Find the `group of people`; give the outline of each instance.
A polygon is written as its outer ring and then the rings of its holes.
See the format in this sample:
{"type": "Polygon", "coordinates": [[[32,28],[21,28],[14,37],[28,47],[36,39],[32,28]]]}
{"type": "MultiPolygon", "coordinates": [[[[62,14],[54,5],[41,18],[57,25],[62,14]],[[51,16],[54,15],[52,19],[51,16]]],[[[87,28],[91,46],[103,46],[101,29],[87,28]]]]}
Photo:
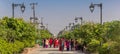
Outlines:
{"type": "Polygon", "coordinates": [[[55,48],[57,48],[59,44],[59,40],[57,38],[53,39],[52,38],[48,39],[43,39],[43,48],[47,48],[50,47],[51,48],[53,44],[54,49],[55,48]]]}
{"type": "Polygon", "coordinates": [[[43,48],[48,48],[48,47],[52,48],[50,47],[58,48],[59,46],[59,50],[62,51],[63,51],[65,47],[67,51],[72,50],[80,50],[80,48],[82,52],[83,50],[83,46],[79,45],[77,41],[78,40],[73,39],[69,39],[61,38],[53,38],[55,39],[52,38],[48,39],[43,39],[43,48]]]}

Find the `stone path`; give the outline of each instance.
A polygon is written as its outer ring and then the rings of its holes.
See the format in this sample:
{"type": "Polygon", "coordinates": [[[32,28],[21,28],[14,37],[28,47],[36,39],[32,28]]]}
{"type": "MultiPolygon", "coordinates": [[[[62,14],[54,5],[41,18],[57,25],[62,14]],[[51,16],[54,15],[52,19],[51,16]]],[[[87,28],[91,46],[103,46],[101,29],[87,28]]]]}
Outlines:
{"type": "Polygon", "coordinates": [[[39,47],[41,48],[37,48],[29,53],[30,54],[85,54],[80,52],[74,51],[64,51],[66,50],[62,51],[58,51],[58,48],[43,48],[39,47]]]}

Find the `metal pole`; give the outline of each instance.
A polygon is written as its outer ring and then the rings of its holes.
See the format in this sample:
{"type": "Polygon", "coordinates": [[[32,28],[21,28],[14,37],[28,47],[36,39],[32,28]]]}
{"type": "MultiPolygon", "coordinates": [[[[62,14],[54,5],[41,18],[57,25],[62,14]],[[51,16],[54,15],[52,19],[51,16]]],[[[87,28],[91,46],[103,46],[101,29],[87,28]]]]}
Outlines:
{"type": "Polygon", "coordinates": [[[12,16],[14,19],[14,11],[15,7],[20,6],[22,13],[24,12],[25,8],[24,4],[16,4],[12,3],[12,16]],[[23,8],[24,8],[24,9],[23,10],[23,8]]]}
{"type": "Polygon", "coordinates": [[[82,24],[82,18],[81,20],[81,26],[82,24]]]}
{"type": "Polygon", "coordinates": [[[100,7],[100,24],[102,24],[102,3],[98,4],[91,4],[90,7],[91,12],[93,12],[94,8],[94,6],[96,6],[100,7]]]}
{"type": "Polygon", "coordinates": [[[102,25],[102,2],[100,5],[100,22],[102,25]]]}
{"type": "Polygon", "coordinates": [[[46,30],[48,30],[48,24],[46,24],[46,30]]]}
{"type": "Polygon", "coordinates": [[[33,23],[35,24],[36,17],[35,16],[35,5],[37,5],[37,3],[30,3],[31,7],[32,5],[33,13],[33,23]]]}
{"type": "Polygon", "coordinates": [[[33,2],[33,12],[34,24],[35,22],[35,7],[33,2]]]}
{"type": "Polygon", "coordinates": [[[43,27],[43,17],[41,17],[41,24],[43,27]]]}
{"type": "Polygon", "coordinates": [[[83,18],[81,16],[80,20],[81,18],[81,26],[82,24],[83,18]]]}
{"type": "Polygon", "coordinates": [[[12,3],[12,16],[14,19],[14,3],[12,3]]]}

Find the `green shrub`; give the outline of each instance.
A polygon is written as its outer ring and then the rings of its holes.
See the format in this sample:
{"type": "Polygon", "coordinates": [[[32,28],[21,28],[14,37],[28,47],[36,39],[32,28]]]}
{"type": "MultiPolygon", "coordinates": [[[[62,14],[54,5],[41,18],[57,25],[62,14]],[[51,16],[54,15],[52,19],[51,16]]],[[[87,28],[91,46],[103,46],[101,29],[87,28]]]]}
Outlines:
{"type": "Polygon", "coordinates": [[[92,39],[90,43],[88,43],[88,49],[86,49],[90,52],[94,52],[98,51],[98,49],[100,45],[100,41],[95,39],[92,39]]]}
{"type": "Polygon", "coordinates": [[[16,18],[11,18],[5,17],[0,20],[0,25],[1,23],[0,28],[1,32],[0,33],[0,54],[16,54],[20,53],[23,49],[27,47],[31,47],[34,46],[36,38],[37,37],[35,33],[36,33],[35,28],[36,27],[34,27],[30,24],[26,22],[22,19],[16,18]]]}
{"type": "Polygon", "coordinates": [[[80,39],[84,40],[81,42],[85,42],[86,44],[87,50],[92,53],[93,52],[99,52],[99,54],[110,54],[108,53],[113,54],[120,54],[120,21],[112,21],[110,22],[105,22],[102,24],[87,22],[89,23],[85,23],[81,25],[78,24],[71,27],[75,29],[72,29],[68,31],[64,30],[59,33],[59,36],[62,37],[66,38],[71,37],[73,40],[72,36],[73,37],[77,39],[79,39],[80,43],[81,41],[80,39]]]}

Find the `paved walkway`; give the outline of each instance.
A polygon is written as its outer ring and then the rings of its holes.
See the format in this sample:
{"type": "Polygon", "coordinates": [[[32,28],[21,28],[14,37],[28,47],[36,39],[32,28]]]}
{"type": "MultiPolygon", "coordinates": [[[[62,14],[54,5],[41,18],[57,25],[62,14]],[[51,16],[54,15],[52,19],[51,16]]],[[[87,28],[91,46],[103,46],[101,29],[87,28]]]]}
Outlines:
{"type": "Polygon", "coordinates": [[[29,53],[32,54],[85,54],[80,52],[74,51],[64,51],[66,50],[62,51],[58,51],[58,48],[38,48],[29,53]]]}

